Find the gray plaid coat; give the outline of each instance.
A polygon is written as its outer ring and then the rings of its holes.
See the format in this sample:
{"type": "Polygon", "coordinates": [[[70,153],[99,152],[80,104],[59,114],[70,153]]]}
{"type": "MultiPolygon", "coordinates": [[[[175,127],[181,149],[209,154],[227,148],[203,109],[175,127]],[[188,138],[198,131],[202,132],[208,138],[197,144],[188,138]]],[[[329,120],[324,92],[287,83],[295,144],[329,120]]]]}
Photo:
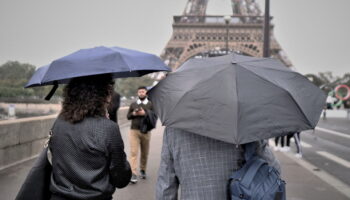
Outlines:
{"type": "MultiPolygon", "coordinates": [[[[178,191],[180,187],[181,200],[227,200],[227,186],[228,180],[233,171],[237,170],[242,166],[243,158],[243,152],[242,147],[201,136],[173,128],[166,128],[163,138],[163,143],[161,161],[156,189],[156,200],[174,200],[178,199],[178,191]]],[[[269,148],[266,142],[260,141],[257,150],[258,154],[269,162],[269,164],[280,170],[280,165],[269,148]]]]}

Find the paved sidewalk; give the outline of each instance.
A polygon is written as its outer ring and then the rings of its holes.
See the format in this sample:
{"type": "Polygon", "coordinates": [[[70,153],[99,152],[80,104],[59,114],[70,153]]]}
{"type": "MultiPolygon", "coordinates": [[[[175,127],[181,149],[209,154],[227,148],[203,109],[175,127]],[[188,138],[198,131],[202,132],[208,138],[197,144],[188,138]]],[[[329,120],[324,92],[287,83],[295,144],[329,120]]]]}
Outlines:
{"type": "MultiPolygon", "coordinates": [[[[296,158],[290,153],[275,152],[275,154],[281,162],[283,179],[287,182],[287,200],[350,200],[350,193],[348,197],[344,195],[338,190],[335,187],[331,186],[339,183],[337,182],[326,182],[310,171],[310,165],[309,166],[305,160],[296,158]],[[306,164],[309,168],[305,168],[306,164]]],[[[163,127],[158,126],[158,129],[152,131],[151,147],[149,165],[149,173],[150,177],[146,180],[141,180],[135,185],[131,185],[115,193],[114,198],[120,200],[149,200],[154,199],[154,196],[157,172],[160,161],[160,155],[162,140],[163,127]]],[[[350,191],[350,187],[346,185],[341,185],[341,189],[350,191]]],[[[124,138],[126,146],[126,151],[128,154],[128,143],[127,138],[124,138]]],[[[321,171],[317,171],[314,173],[325,173],[321,171]]]]}
{"type": "Polygon", "coordinates": [[[335,188],[338,187],[343,187],[339,189],[350,191],[350,187],[345,185],[344,189],[344,185],[338,186],[340,185],[335,186],[339,182],[333,181],[330,177],[328,182],[323,181],[314,173],[322,173],[321,176],[325,173],[321,171],[317,168],[312,168],[306,161],[297,158],[293,158],[294,154],[288,153],[275,152],[275,154],[278,158],[281,163],[282,167],[282,176],[284,180],[285,178],[287,189],[287,200],[350,200],[350,194],[348,197],[344,195],[335,188]],[[315,172],[313,173],[309,170],[314,170],[315,172]]]}
{"type": "MultiPolygon", "coordinates": [[[[287,200],[349,200],[350,198],[345,196],[334,187],[332,186],[333,182],[325,182],[313,173],[309,169],[304,167],[306,161],[296,158],[290,153],[274,152],[280,161],[282,166],[282,174],[283,178],[287,183],[287,200]]],[[[150,177],[146,180],[141,180],[135,185],[130,185],[127,187],[116,192],[113,198],[120,200],[149,200],[154,199],[154,196],[157,172],[160,160],[160,155],[163,127],[158,127],[152,134],[149,168],[149,173],[150,177]]],[[[127,138],[124,138],[126,145],[126,151],[128,154],[128,145],[127,138]]],[[[350,189],[348,185],[341,189],[350,189]]],[[[316,171],[316,173],[321,173],[321,171],[316,171]]]]}
{"type": "MultiPolygon", "coordinates": [[[[336,188],[350,191],[349,186],[341,188],[331,180],[326,182],[315,175],[321,171],[310,172],[310,169],[305,168],[305,161],[297,159],[287,153],[275,152],[282,165],[282,175],[287,183],[287,200],[349,200],[350,196],[347,197],[338,190],[336,188]]],[[[159,126],[157,129],[152,131],[151,147],[149,160],[148,171],[149,176],[147,180],[141,180],[135,185],[130,185],[122,190],[117,190],[114,196],[114,199],[121,200],[150,200],[155,199],[154,196],[157,172],[160,161],[160,156],[163,128],[159,126]]],[[[33,161],[29,161],[13,168],[0,171],[0,200],[13,200],[20,186],[33,163],[33,161]]],[[[126,148],[125,149],[128,154],[129,152],[128,141],[127,137],[128,125],[121,127],[126,148]]]]}
{"type": "MultiPolygon", "coordinates": [[[[282,175],[285,179],[287,183],[287,200],[311,200],[315,199],[322,200],[332,199],[337,200],[350,199],[350,186],[345,184],[324,171],[311,164],[304,159],[296,158],[292,152],[275,152],[275,154],[281,162],[282,168],[282,175]]],[[[343,133],[350,135],[350,120],[346,118],[334,117],[329,117],[325,120],[321,118],[317,126],[323,128],[335,131],[340,131],[343,133]]],[[[344,173],[350,173],[345,171],[344,171],[344,173]]]]}
{"type": "Polygon", "coordinates": [[[330,129],[336,131],[343,132],[341,133],[349,134],[350,136],[350,119],[344,118],[331,118],[323,119],[321,118],[317,126],[320,127],[330,129]]]}

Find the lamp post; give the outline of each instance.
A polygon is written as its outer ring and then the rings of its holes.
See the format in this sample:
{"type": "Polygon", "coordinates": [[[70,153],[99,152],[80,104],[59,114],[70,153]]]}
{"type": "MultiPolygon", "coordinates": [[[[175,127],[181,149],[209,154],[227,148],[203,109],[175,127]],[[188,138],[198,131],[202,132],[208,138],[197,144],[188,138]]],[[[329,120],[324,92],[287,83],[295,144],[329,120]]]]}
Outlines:
{"type": "Polygon", "coordinates": [[[224,17],[224,18],[226,26],[226,41],[225,39],[226,45],[226,54],[228,54],[229,50],[228,46],[229,36],[229,24],[231,20],[231,16],[227,15],[225,16],[224,17]]]}
{"type": "Polygon", "coordinates": [[[270,14],[269,10],[270,4],[270,0],[265,0],[265,8],[264,25],[264,35],[263,52],[263,57],[270,57],[270,14]]]}

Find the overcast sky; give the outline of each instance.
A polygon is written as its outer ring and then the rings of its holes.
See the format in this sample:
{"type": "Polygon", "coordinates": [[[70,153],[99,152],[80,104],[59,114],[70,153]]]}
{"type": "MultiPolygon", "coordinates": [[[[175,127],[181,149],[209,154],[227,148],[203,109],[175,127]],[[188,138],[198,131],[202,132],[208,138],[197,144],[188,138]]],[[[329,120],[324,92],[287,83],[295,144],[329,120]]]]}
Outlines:
{"type": "MultiPolygon", "coordinates": [[[[61,57],[79,49],[103,45],[110,46],[118,46],[146,51],[159,55],[170,38],[172,31],[172,15],[182,15],[187,0],[30,0],[26,1],[20,0],[0,0],[0,65],[10,60],[15,60],[39,66],[50,63],[54,59],[61,57]]],[[[271,13],[274,18],[275,29],[274,33],[276,38],[298,71],[304,74],[331,71],[338,76],[350,71],[350,11],[350,0],[271,0],[271,13]]],[[[230,0],[210,0],[208,6],[207,14],[216,14],[220,15],[231,14],[230,0]]],[[[258,0],[262,9],[264,0],[258,0]]]]}

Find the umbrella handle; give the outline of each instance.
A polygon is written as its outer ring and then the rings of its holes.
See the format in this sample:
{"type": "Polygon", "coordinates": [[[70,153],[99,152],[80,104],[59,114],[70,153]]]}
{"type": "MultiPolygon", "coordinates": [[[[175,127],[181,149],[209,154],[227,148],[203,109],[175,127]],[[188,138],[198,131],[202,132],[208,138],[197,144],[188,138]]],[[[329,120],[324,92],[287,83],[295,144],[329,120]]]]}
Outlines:
{"type": "Polygon", "coordinates": [[[57,89],[58,88],[58,84],[55,80],[53,88],[51,90],[47,96],[46,95],[45,100],[49,101],[57,89]]]}

